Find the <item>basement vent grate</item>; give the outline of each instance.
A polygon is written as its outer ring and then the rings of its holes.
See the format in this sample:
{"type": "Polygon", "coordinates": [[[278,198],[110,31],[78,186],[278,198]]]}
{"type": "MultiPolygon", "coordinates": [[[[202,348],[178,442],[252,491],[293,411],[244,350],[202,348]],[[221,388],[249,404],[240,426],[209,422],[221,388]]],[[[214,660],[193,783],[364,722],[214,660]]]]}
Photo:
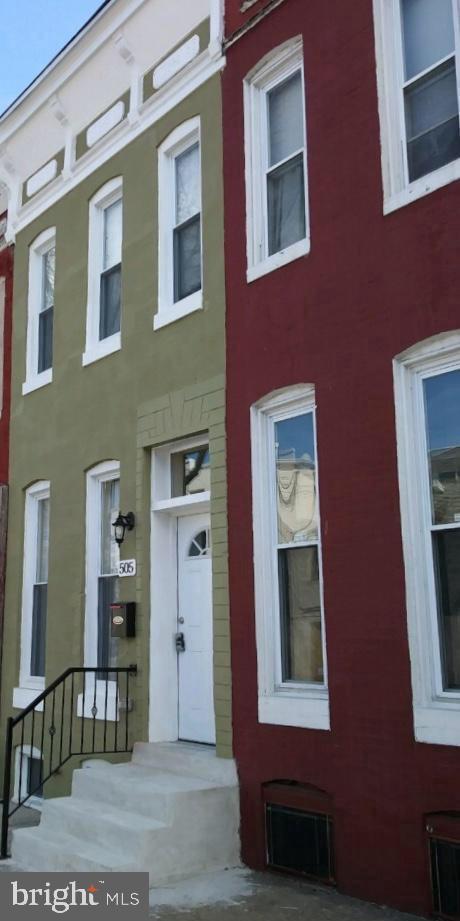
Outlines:
{"type": "Polygon", "coordinates": [[[434,904],[434,909],[436,913],[444,917],[454,919],[460,919],[460,842],[453,842],[435,838],[430,838],[431,870],[434,904]]]}
{"type": "Polygon", "coordinates": [[[300,874],[326,882],[334,882],[333,822],[330,816],[303,811],[284,806],[267,803],[266,810],[268,865],[273,868],[300,874]]]}

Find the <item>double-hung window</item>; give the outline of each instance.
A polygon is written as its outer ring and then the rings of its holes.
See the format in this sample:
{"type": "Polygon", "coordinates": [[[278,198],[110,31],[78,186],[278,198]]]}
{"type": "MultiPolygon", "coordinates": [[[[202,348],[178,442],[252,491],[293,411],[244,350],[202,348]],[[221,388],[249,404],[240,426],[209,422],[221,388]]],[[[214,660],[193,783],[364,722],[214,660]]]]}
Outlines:
{"type": "Polygon", "coordinates": [[[459,71],[458,53],[459,43],[459,0],[374,0],[376,21],[383,164],[386,206],[389,210],[460,176],[459,71]]]}
{"type": "Polygon", "coordinates": [[[460,745],[460,340],[457,335],[447,334],[422,344],[395,361],[395,377],[401,505],[406,571],[409,632],[414,695],[414,718],[416,738],[420,741],[460,745]]]}
{"type": "Polygon", "coordinates": [[[22,611],[21,660],[20,688],[38,688],[44,687],[47,613],[50,506],[50,488],[48,482],[40,482],[27,489],[25,504],[25,522],[22,611]]]}
{"type": "Polygon", "coordinates": [[[82,360],[85,365],[121,348],[122,276],[123,206],[122,199],[122,178],[116,178],[108,183],[95,195],[90,203],[89,233],[88,281],[87,335],[86,350],[82,360]]]}
{"type": "Polygon", "coordinates": [[[53,350],[53,327],[55,292],[56,236],[55,228],[51,228],[40,235],[30,247],[29,258],[28,328],[27,333],[26,378],[23,388],[24,394],[52,381],[53,350]]]}
{"type": "Polygon", "coordinates": [[[259,694],[259,720],[263,722],[328,729],[329,723],[326,672],[325,634],[322,590],[322,572],[314,393],[313,388],[299,387],[292,391],[284,391],[267,398],[252,408],[253,514],[259,694]]]}
{"type": "Polygon", "coordinates": [[[159,296],[158,311],[154,323],[155,329],[178,319],[202,307],[202,220],[200,120],[194,119],[182,125],[169,136],[159,149],[159,296]]]}
{"type": "Polygon", "coordinates": [[[245,81],[245,130],[246,138],[248,281],[253,279],[308,252],[309,244],[304,76],[302,43],[297,41],[278,49],[257,68],[245,81]]]}
{"type": "MultiPolygon", "coordinates": [[[[116,668],[118,664],[118,640],[111,635],[112,610],[111,605],[119,600],[119,578],[118,574],[119,548],[116,542],[113,525],[120,511],[120,467],[118,461],[107,461],[90,470],[87,475],[86,550],[86,601],[85,624],[85,664],[90,667],[96,665],[102,669],[116,668]]],[[[99,672],[96,677],[96,689],[87,682],[85,706],[92,707],[90,701],[96,693],[96,705],[98,709],[98,718],[104,718],[106,689],[108,696],[108,718],[113,719],[118,717],[116,702],[116,681],[107,680],[107,673],[99,672]]]]}

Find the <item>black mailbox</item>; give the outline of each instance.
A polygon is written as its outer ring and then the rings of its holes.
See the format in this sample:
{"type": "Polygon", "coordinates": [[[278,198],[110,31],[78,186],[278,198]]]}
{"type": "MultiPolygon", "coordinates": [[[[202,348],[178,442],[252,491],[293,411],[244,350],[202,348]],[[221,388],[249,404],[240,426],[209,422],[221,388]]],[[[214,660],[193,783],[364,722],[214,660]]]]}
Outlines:
{"type": "Polygon", "coordinates": [[[136,602],[115,602],[110,604],[111,624],[111,637],[130,638],[135,637],[135,616],[136,602]]]}

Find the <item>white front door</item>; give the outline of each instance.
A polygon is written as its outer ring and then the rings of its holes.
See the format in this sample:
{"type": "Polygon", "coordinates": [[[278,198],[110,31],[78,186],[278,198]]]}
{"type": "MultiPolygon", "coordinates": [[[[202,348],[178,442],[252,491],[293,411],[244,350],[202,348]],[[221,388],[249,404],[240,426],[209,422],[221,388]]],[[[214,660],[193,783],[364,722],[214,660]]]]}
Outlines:
{"type": "Polygon", "coordinates": [[[209,515],[194,515],[178,519],[178,634],[183,634],[184,651],[178,651],[179,713],[179,739],[211,744],[215,744],[215,724],[213,690],[213,634],[212,611],[212,568],[209,515]]]}

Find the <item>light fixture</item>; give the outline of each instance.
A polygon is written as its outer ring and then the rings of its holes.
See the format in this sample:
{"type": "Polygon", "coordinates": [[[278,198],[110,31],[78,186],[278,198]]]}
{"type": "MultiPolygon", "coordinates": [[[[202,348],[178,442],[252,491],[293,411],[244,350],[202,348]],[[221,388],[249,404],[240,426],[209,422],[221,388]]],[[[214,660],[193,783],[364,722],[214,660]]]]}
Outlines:
{"type": "Polygon", "coordinates": [[[121,546],[124,541],[126,531],[132,531],[135,524],[135,517],[133,512],[129,512],[125,515],[120,511],[116,520],[113,524],[115,535],[115,540],[119,547],[121,546]]]}

